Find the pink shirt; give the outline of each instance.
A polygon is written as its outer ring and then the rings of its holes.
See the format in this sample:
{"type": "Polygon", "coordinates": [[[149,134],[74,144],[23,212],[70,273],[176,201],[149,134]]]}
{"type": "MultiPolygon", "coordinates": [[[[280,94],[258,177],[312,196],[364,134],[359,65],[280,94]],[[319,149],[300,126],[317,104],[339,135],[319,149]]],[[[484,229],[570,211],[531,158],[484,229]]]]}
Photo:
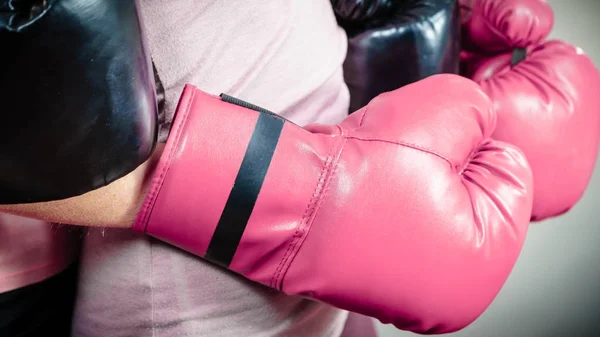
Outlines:
{"type": "MultiPolygon", "coordinates": [[[[142,10],[152,55],[166,91],[167,120],[171,119],[184,83],[191,83],[213,94],[226,93],[279,113],[301,125],[313,122],[334,123],[341,121],[347,114],[349,95],[343,80],[342,65],[346,52],[346,35],[337,25],[329,0],[171,0],[141,0],[142,10]]],[[[347,317],[347,312],[298,297],[291,297],[254,283],[158,241],[123,230],[89,229],[84,242],[80,283],[73,330],[76,337],[167,336],[246,336],[251,337],[284,336],[339,337],[347,317]]],[[[163,139],[168,129],[162,128],[163,139]]]]}
{"type": "Polygon", "coordinates": [[[74,262],[78,252],[79,240],[81,235],[79,229],[66,226],[52,225],[45,222],[7,214],[0,214],[0,293],[8,291],[41,281],[58,273],[74,262]]]}

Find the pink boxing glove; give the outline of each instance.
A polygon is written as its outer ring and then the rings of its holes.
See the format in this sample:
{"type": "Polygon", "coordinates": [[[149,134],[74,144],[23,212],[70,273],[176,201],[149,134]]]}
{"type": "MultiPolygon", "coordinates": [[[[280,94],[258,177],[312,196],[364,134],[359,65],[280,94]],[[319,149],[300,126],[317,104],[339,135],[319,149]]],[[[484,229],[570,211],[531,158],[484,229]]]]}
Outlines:
{"type": "Polygon", "coordinates": [[[379,96],[338,125],[314,125],[302,128],[262,109],[226,96],[216,97],[187,85],[181,97],[170,136],[134,228],[223,266],[252,280],[286,293],[300,295],[373,317],[402,329],[423,333],[451,332],[465,327],[484,311],[504,284],[520,252],[528,227],[532,202],[532,178],[530,169],[522,153],[510,145],[488,139],[495,126],[495,116],[488,98],[475,83],[456,75],[437,75],[379,96]]]}
{"type": "Polygon", "coordinates": [[[540,42],[549,34],[553,20],[553,13],[546,1],[534,0],[474,0],[471,4],[472,12],[464,17],[463,26],[468,44],[463,48],[477,51],[462,54],[462,74],[476,81],[491,99],[498,116],[498,123],[492,137],[515,145],[523,151],[532,167],[534,178],[534,200],[532,220],[541,220],[562,214],[574,206],[586,190],[596,162],[600,137],[600,77],[594,64],[581,50],[561,41],[540,42]]]}
{"type": "Polygon", "coordinates": [[[473,52],[480,52],[489,54],[493,53],[511,51],[515,48],[527,48],[541,43],[550,32],[554,23],[554,14],[549,4],[544,0],[460,0],[462,31],[462,49],[473,52]]]}

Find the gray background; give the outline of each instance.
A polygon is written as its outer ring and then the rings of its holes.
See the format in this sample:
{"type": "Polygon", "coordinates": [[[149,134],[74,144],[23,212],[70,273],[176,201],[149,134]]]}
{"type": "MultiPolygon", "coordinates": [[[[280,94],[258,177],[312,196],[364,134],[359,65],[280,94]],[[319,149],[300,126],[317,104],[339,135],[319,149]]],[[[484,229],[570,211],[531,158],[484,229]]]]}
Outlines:
{"type": "MultiPolygon", "coordinates": [[[[465,330],[447,336],[476,337],[600,337],[600,201],[600,159],[592,180],[583,199],[568,213],[555,219],[532,224],[521,256],[506,285],[491,306],[479,319],[465,330]]],[[[551,37],[565,40],[582,48],[600,67],[600,0],[548,0],[555,10],[555,25],[551,37]]],[[[414,334],[400,331],[389,325],[379,325],[381,337],[417,336],[414,334]]]]}

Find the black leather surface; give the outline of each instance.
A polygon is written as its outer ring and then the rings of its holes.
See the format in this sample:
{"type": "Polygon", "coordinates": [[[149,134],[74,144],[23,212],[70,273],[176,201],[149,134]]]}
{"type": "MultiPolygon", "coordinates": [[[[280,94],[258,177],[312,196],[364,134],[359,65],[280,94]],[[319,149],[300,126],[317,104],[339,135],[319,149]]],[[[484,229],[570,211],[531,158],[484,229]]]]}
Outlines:
{"type": "Polygon", "coordinates": [[[365,105],[374,97],[384,92],[396,89],[434,74],[445,73],[458,73],[460,52],[460,22],[458,0],[386,0],[382,1],[368,0],[331,0],[340,25],[344,28],[348,36],[348,52],[344,65],[345,80],[349,88],[351,96],[350,113],[365,105]]]}
{"type": "Polygon", "coordinates": [[[149,157],[155,145],[157,110],[154,76],[149,55],[145,47],[136,4],[134,0],[0,0],[0,64],[2,71],[0,82],[0,94],[2,125],[0,132],[0,203],[23,203],[52,200],[75,196],[105,185],[133,170],[149,157]]]}

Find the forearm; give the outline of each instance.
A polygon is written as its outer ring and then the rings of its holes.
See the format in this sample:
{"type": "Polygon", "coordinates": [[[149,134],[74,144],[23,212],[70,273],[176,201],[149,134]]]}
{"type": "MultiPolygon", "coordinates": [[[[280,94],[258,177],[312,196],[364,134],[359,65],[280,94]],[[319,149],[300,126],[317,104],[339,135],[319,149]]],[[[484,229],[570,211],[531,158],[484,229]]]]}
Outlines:
{"type": "Polygon", "coordinates": [[[0,205],[0,212],[9,213],[47,221],[48,222],[100,227],[128,228],[132,226],[138,211],[143,201],[156,164],[162,153],[163,145],[159,144],[151,158],[127,175],[106,186],[76,197],[55,201],[25,204],[0,205]]]}

